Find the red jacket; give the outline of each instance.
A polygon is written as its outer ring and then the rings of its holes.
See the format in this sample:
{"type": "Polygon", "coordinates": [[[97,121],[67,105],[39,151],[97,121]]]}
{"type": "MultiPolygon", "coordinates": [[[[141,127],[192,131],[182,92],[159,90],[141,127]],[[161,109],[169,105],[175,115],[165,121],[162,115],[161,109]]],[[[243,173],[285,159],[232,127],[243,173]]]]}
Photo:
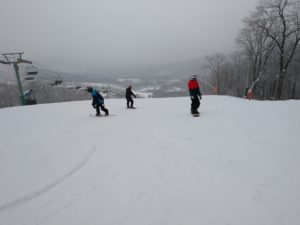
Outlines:
{"type": "Polygon", "coordinates": [[[195,96],[199,96],[201,100],[201,97],[200,86],[197,80],[195,79],[193,79],[188,82],[188,86],[190,94],[190,96],[197,97],[195,96]]]}
{"type": "Polygon", "coordinates": [[[193,79],[188,82],[188,86],[189,90],[199,89],[200,87],[200,86],[197,80],[193,79]]]}

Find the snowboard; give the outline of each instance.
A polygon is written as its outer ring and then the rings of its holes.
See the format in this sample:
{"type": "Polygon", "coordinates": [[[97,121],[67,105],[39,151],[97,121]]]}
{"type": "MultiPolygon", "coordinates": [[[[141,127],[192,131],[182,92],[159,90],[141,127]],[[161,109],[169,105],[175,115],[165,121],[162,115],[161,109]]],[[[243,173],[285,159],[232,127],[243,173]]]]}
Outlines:
{"type": "Polygon", "coordinates": [[[200,115],[201,114],[197,111],[195,112],[191,112],[191,115],[194,117],[199,117],[200,115]]]}
{"type": "Polygon", "coordinates": [[[116,116],[116,114],[112,114],[106,115],[102,114],[104,115],[96,116],[94,117],[102,117],[100,118],[105,117],[111,117],[116,116]]]}
{"type": "Polygon", "coordinates": [[[90,113],[90,117],[97,117],[101,118],[110,117],[116,116],[116,114],[112,114],[106,115],[105,114],[96,116],[97,115],[91,114],[90,113]]]}

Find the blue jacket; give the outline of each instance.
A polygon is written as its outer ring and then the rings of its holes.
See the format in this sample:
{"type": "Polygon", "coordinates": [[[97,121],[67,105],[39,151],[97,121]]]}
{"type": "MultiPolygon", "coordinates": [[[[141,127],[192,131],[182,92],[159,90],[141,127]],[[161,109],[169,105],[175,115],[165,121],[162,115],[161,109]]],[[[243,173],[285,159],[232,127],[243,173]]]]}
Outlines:
{"type": "Polygon", "coordinates": [[[92,105],[95,106],[93,105],[97,105],[99,106],[103,104],[104,104],[104,98],[102,96],[97,90],[93,89],[91,94],[93,99],[92,105]]]}

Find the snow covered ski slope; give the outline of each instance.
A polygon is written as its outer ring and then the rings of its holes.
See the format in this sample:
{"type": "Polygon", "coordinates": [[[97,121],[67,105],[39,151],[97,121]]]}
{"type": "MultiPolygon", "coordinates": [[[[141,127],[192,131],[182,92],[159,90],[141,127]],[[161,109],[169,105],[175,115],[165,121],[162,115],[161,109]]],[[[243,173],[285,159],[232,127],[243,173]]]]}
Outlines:
{"type": "Polygon", "coordinates": [[[114,116],[106,118],[90,116],[94,111],[90,101],[74,102],[0,109],[0,225],[149,225],[294,225],[300,225],[300,101],[253,101],[221,96],[204,96],[201,102],[200,110],[201,116],[196,118],[189,114],[190,98],[136,99],[135,104],[138,110],[127,110],[125,99],[106,100],[106,106],[114,116]]]}

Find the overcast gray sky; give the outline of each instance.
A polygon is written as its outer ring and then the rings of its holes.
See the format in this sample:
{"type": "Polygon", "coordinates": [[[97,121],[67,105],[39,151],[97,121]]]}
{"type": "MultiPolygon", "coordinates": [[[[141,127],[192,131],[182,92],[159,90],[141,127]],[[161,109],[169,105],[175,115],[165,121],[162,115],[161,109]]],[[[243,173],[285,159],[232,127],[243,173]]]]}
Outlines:
{"type": "Polygon", "coordinates": [[[40,64],[63,70],[78,71],[88,68],[98,69],[107,68],[123,65],[153,65],[187,60],[218,52],[230,52],[234,50],[237,33],[242,26],[242,19],[254,10],[258,0],[0,0],[0,19],[1,23],[0,52],[25,51],[24,57],[40,64]]]}

